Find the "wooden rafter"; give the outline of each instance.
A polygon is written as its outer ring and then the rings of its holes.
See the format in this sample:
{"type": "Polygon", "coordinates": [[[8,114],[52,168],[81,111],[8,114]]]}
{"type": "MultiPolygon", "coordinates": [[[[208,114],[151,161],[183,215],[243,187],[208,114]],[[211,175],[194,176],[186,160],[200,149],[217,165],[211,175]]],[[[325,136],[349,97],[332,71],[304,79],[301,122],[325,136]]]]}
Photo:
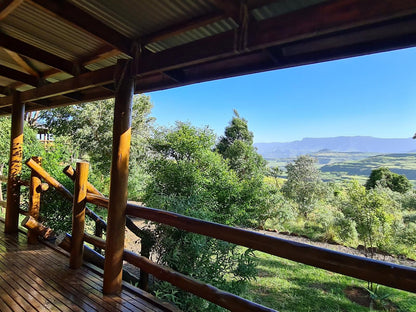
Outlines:
{"type": "Polygon", "coordinates": [[[39,73],[28,63],[18,54],[15,52],[5,49],[6,52],[12,57],[15,62],[19,65],[29,74],[36,77],[39,77],[39,73]]]}
{"type": "Polygon", "coordinates": [[[24,0],[4,0],[0,5],[0,21],[4,19],[5,18],[17,8],[23,1],[24,0]]]}
{"type": "Polygon", "coordinates": [[[37,78],[31,75],[29,75],[20,71],[18,71],[2,65],[0,65],[0,76],[2,76],[33,86],[38,86],[39,82],[37,78]]]}
{"type": "Polygon", "coordinates": [[[210,0],[215,6],[237,22],[238,22],[240,14],[240,1],[236,0],[210,0]]]}
{"type": "Polygon", "coordinates": [[[144,44],[150,43],[162,40],[185,32],[190,30],[210,24],[223,19],[227,17],[227,14],[223,13],[215,13],[207,15],[190,20],[178,25],[168,27],[157,32],[148,35],[143,37],[140,41],[144,44]]]}
{"type": "Polygon", "coordinates": [[[6,95],[6,96],[11,94],[11,89],[7,87],[3,86],[0,86],[0,94],[5,95],[6,95]]]}
{"type": "Polygon", "coordinates": [[[101,21],[69,2],[65,0],[58,1],[52,0],[29,0],[33,3],[36,4],[41,8],[68,22],[82,30],[87,32],[93,35],[99,39],[109,44],[124,53],[131,56],[134,54],[132,50],[133,45],[133,41],[112,28],[108,26],[101,21]]]}
{"type": "Polygon", "coordinates": [[[32,58],[45,64],[55,68],[73,75],[79,74],[80,70],[79,66],[70,61],[57,56],[53,54],[31,45],[19,40],[0,32],[0,46],[6,49],[27,57],[32,58]]]}
{"type": "Polygon", "coordinates": [[[111,57],[120,55],[122,53],[117,49],[112,48],[114,47],[108,46],[107,46],[102,47],[102,48],[90,55],[85,56],[80,59],[79,63],[85,66],[96,63],[111,57]]]}

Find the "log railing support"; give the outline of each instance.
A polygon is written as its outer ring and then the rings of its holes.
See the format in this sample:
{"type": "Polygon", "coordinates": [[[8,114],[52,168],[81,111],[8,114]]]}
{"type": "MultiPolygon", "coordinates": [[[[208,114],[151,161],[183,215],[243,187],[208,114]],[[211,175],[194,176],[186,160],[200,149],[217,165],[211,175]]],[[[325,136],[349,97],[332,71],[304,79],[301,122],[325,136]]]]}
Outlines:
{"type": "Polygon", "coordinates": [[[11,137],[8,180],[7,191],[7,204],[5,222],[5,233],[18,233],[18,224],[20,200],[20,186],[18,182],[22,167],[23,147],[23,133],[25,109],[25,104],[20,101],[20,93],[15,92],[13,98],[12,114],[11,137]]]}
{"type": "MultiPolygon", "coordinates": [[[[29,214],[36,222],[39,218],[40,202],[40,198],[42,190],[42,184],[40,176],[35,172],[37,171],[32,170],[31,173],[29,191],[29,203],[28,212],[29,214]]],[[[34,231],[28,230],[27,236],[29,244],[35,244],[38,242],[37,235],[34,231]]],[[[41,157],[31,157],[37,164],[41,165],[41,157]]]]}
{"type": "Polygon", "coordinates": [[[79,268],[82,264],[83,254],[83,241],[84,237],[85,217],[86,196],[87,192],[87,188],[88,170],[89,164],[86,162],[77,162],[76,175],[74,187],[73,205],[72,230],[72,239],[70,255],[70,268],[75,269],[79,268]]]}
{"type": "Polygon", "coordinates": [[[106,252],[104,270],[104,277],[103,290],[104,294],[116,294],[121,291],[122,279],[122,274],[123,254],[125,234],[125,215],[127,200],[128,169],[131,137],[131,117],[132,103],[134,91],[134,79],[131,72],[132,64],[130,61],[120,60],[118,64],[119,75],[115,80],[116,89],[114,115],[113,128],[113,144],[111,174],[108,215],[106,243],[106,252]]]}

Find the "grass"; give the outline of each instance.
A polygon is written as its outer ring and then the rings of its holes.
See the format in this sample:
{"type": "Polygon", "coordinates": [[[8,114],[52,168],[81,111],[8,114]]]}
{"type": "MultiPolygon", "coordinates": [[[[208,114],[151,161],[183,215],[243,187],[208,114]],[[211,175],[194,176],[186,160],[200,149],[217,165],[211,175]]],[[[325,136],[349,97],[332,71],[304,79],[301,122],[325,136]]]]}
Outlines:
{"type": "MultiPolygon", "coordinates": [[[[326,152],[311,153],[311,156],[316,158],[322,174],[321,176],[324,181],[330,181],[334,182],[338,181],[356,179],[361,183],[365,183],[372,170],[382,166],[387,167],[392,171],[399,174],[405,175],[412,183],[416,187],[416,153],[396,154],[375,155],[371,153],[348,153],[326,152]]],[[[281,169],[284,169],[287,163],[291,162],[296,158],[292,158],[268,159],[267,160],[269,166],[277,166],[281,169]]],[[[282,177],[285,177],[286,173],[282,172],[282,177]]]]}
{"type": "MultiPolygon", "coordinates": [[[[352,302],[345,296],[344,291],[348,286],[367,287],[367,282],[341,275],[273,256],[260,252],[255,252],[258,259],[258,265],[259,277],[250,283],[244,295],[248,299],[279,311],[293,311],[300,312],[323,311],[328,312],[349,311],[358,312],[370,311],[369,308],[364,307],[352,302]]],[[[392,301],[399,311],[403,312],[408,311],[416,311],[416,295],[411,293],[381,286],[379,291],[384,294],[389,294],[388,299],[392,301]]]]}

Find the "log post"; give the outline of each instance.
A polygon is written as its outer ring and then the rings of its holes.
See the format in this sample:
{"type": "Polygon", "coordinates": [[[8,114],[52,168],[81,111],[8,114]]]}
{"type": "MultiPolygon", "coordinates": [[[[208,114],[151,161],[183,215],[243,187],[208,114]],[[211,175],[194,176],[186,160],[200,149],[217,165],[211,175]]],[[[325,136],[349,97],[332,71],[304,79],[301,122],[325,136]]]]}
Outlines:
{"type": "Polygon", "coordinates": [[[73,213],[72,222],[72,238],[70,256],[70,268],[75,269],[79,268],[82,264],[83,254],[83,241],[85,222],[85,211],[87,188],[88,170],[89,164],[86,162],[78,162],[76,170],[76,177],[74,185],[73,213]]]}
{"type": "MultiPolygon", "coordinates": [[[[29,189],[29,204],[28,213],[36,222],[39,218],[40,203],[40,199],[42,188],[42,184],[40,176],[33,170],[31,170],[30,184],[29,189]]],[[[33,230],[29,230],[27,234],[28,244],[35,244],[38,242],[37,235],[33,230]]],[[[31,157],[37,164],[41,165],[42,157],[31,157]]]]}
{"type": "Polygon", "coordinates": [[[122,275],[123,255],[125,232],[125,214],[127,202],[128,171],[131,135],[131,113],[135,82],[131,70],[131,61],[119,60],[118,64],[119,76],[115,79],[116,89],[113,128],[113,144],[111,174],[108,213],[104,275],[103,292],[108,295],[121,293],[122,275]]]}
{"type": "Polygon", "coordinates": [[[10,149],[9,168],[7,190],[7,204],[5,222],[5,233],[18,233],[18,224],[20,200],[20,186],[18,182],[22,167],[23,147],[23,130],[24,126],[25,104],[20,101],[20,93],[15,92],[13,96],[12,117],[10,149]]]}

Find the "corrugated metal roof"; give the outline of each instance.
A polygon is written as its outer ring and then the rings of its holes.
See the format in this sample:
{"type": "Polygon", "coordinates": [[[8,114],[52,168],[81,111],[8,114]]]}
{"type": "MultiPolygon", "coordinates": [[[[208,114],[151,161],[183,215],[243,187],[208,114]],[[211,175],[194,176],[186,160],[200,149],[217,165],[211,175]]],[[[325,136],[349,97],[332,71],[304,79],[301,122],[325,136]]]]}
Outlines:
{"type": "Polygon", "coordinates": [[[166,39],[146,45],[146,48],[153,52],[159,52],[163,50],[184,44],[211,36],[234,29],[239,26],[230,18],[229,19],[223,20],[201,27],[185,32],[176,36],[171,37],[166,39]]]}
{"type": "Polygon", "coordinates": [[[2,21],[1,26],[2,31],[7,34],[18,39],[68,60],[74,61],[79,57],[96,51],[103,44],[102,41],[75,27],[46,12],[46,11],[28,2],[24,2],[19,6],[9,15],[2,21]]]}
{"type": "Polygon", "coordinates": [[[118,59],[127,59],[129,58],[127,55],[123,54],[115,56],[114,56],[89,65],[85,66],[87,69],[92,71],[100,69],[106,67],[111,66],[116,64],[118,59]]]}
{"type": "Polygon", "coordinates": [[[324,2],[329,0],[281,0],[254,10],[252,12],[253,17],[258,21],[264,20],[270,18],[271,18],[304,8],[320,3],[324,2]]]}
{"type": "Polygon", "coordinates": [[[131,38],[140,37],[179,23],[213,12],[216,9],[209,0],[109,0],[105,1],[95,0],[70,0],[76,5],[124,35],[131,38]]]}
{"type": "Polygon", "coordinates": [[[13,59],[7,52],[5,49],[0,48],[0,65],[6,66],[13,69],[17,70],[22,71],[22,69],[13,59]]]}

